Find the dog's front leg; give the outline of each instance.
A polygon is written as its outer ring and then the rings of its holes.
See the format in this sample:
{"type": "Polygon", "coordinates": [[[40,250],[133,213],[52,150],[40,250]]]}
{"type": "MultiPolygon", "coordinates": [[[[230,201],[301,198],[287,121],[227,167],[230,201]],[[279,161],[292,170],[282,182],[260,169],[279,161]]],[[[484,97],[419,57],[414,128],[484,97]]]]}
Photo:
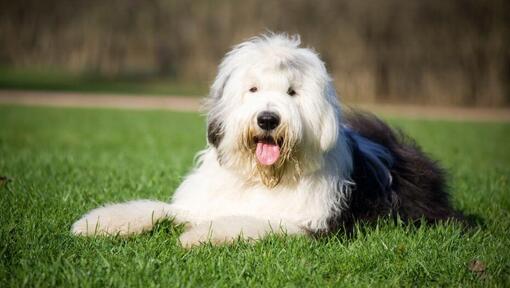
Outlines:
{"type": "Polygon", "coordinates": [[[188,222],[188,215],[171,204],[157,201],[145,200],[137,200],[124,203],[111,204],[91,210],[72,225],[71,232],[76,235],[86,236],[103,235],[132,235],[151,230],[157,222],[166,219],[170,219],[177,223],[184,223],[188,222]]]}
{"type": "Polygon", "coordinates": [[[188,230],[179,237],[182,247],[189,248],[205,243],[209,243],[216,245],[229,244],[238,239],[249,241],[254,241],[263,238],[269,234],[286,235],[301,235],[306,234],[305,230],[294,224],[283,221],[275,221],[259,219],[247,216],[230,216],[213,219],[215,220],[201,222],[190,226],[188,230]]]}

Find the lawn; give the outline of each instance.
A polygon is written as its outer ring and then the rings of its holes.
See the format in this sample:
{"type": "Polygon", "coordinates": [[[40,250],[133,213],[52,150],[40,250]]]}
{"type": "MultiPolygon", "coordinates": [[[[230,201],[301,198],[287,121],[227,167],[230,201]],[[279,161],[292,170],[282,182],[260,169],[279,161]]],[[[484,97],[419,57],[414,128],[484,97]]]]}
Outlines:
{"type": "Polygon", "coordinates": [[[322,239],[270,237],[256,244],[240,243],[227,247],[205,246],[190,250],[181,249],[176,239],[182,228],[163,222],[152,232],[130,238],[80,238],[71,236],[69,230],[72,223],[86,211],[105,203],[141,198],[168,199],[192,164],[194,154],[205,145],[204,119],[196,114],[159,111],[139,111],[39,108],[0,106],[0,175],[5,177],[0,182],[0,287],[39,286],[149,287],[200,286],[355,286],[507,286],[510,282],[510,154],[510,124],[464,123],[391,119],[392,125],[400,127],[417,139],[424,149],[448,168],[455,206],[482,219],[483,225],[466,233],[454,224],[413,227],[381,221],[377,227],[362,229],[351,239],[341,235],[322,239]]]}

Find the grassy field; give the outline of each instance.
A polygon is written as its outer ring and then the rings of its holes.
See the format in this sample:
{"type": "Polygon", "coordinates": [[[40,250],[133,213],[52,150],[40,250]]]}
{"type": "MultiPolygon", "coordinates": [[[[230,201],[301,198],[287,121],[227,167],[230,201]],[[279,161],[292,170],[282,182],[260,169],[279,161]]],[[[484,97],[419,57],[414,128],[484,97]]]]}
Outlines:
{"type": "Polygon", "coordinates": [[[186,83],[180,82],[170,79],[138,76],[136,75],[110,79],[93,75],[83,75],[66,73],[59,71],[51,71],[23,70],[10,68],[0,67],[0,89],[26,90],[47,91],[106,93],[130,94],[158,95],[197,96],[204,96],[207,92],[207,82],[200,85],[196,83],[186,83]]]}
{"type": "Polygon", "coordinates": [[[79,238],[69,235],[70,224],[86,211],[105,203],[139,198],[168,199],[192,164],[194,154],[205,145],[203,119],[196,114],[157,111],[143,112],[108,110],[34,108],[0,106],[0,175],[4,177],[0,184],[0,287],[39,286],[151,287],[198,286],[338,286],[508,286],[510,282],[510,151],[510,124],[461,123],[391,119],[392,124],[400,127],[416,138],[432,156],[442,161],[451,173],[450,182],[456,207],[483,220],[483,227],[466,233],[453,224],[416,228],[381,221],[378,227],[360,230],[352,239],[341,236],[315,240],[303,237],[293,238],[270,237],[256,244],[238,243],[229,247],[205,246],[190,250],[182,250],[176,240],[181,229],[165,221],[152,232],[128,239],[116,238],[79,238]]]}

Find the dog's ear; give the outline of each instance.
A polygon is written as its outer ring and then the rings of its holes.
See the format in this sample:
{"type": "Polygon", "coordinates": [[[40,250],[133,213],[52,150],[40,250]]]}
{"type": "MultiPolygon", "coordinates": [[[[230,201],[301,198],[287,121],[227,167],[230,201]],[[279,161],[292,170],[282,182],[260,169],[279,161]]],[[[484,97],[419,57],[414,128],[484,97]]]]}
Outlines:
{"type": "Polygon", "coordinates": [[[218,75],[218,76],[212,86],[210,91],[209,98],[211,98],[211,100],[216,100],[216,101],[222,98],[225,87],[230,77],[230,74],[226,75],[218,75]]]}
{"type": "Polygon", "coordinates": [[[224,135],[221,121],[219,121],[215,119],[208,119],[207,132],[207,137],[209,144],[213,145],[217,149],[224,135]]]}
{"type": "Polygon", "coordinates": [[[332,86],[331,86],[326,89],[326,104],[322,112],[321,118],[320,145],[322,151],[326,152],[335,147],[339,136],[339,132],[340,111],[337,100],[336,95],[332,86]]]}
{"type": "Polygon", "coordinates": [[[212,85],[210,90],[209,97],[208,97],[210,101],[217,101],[221,99],[223,95],[226,86],[230,78],[234,68],[230,66],[232,66],[233,65],[228,65],[229,63],[228,58],[227,58],[220,64],[218,73],[212,85]]]}
{"type": "Polygon", "coordinates": [[[230,77],[231,73],[225,73],[226,69],[222,69],[220,64],[220,70],[214,82],[211,87],[210,92],[205,104],[206,109],[208,113],[207,126],[207,136],[208,142],[217,149],[224,136],[223,128],[223,124],[220,118],[220,113],[215,110],[219,108],[218,102],[222,101],[224,90],[227,84],[230,77]]]}
{"type": "Polygon", "coordinates": [[[320,147],[323,152],[327,152],[335,146],[337,142],[339,131],[339,126],[338,122],[340,116],[336,109],[328,105],[322,116],[320,142],[320,147]]]}

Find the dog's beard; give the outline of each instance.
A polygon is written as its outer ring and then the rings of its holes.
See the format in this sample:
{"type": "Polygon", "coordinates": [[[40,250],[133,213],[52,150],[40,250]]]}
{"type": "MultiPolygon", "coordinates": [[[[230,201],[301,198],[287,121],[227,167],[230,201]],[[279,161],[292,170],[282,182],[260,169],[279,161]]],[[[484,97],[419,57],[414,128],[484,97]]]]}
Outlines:
{"type": "Polygon", "coordinates": [[[284,177],[290,180],[297,180],[301,174],[301,170],[298,159],[297,140],[285,125],[280,125],[276,130],[269,132],[261,132],[257,129],[248,128],[243,134],[242,141],[242,149],[250,159],[250,164],[251,178],[255,179],[258,177],[265,186],[272,188],[278,185],[284,177]],[[270,163],[262,163],[260,153],[260,145],[265,145],[278,150],[277,156],[273,155],[276,159],[271,160],[270,163]]]}

